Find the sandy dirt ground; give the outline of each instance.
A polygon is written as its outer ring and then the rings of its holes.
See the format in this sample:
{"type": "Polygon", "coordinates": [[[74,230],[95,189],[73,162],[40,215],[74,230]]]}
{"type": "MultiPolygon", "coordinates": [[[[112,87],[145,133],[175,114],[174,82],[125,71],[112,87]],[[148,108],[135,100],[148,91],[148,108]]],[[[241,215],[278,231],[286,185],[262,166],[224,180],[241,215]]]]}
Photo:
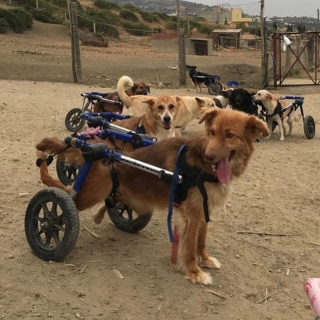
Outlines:
{"type": "MultiPolygon", "coordinates": [[[[48,81],[26,81],[23,66],[30,72],[40,70],[39,64],[32,70],[32,61],[15,58],[16,51],[24,44],[16,39],[21,38],[25,44],[36,40],[23,35],[0,36],[1,43],[11,43],[11,47],[2,45],[1,68],[7,70],[21,68],[21,74],[10,81],[7,76],[1,81],[0,110],[2,144],[0,148],[0,244],[0,319],[123,319],[127,320],[150,319],[228,319],[249,320],[264,319],[289,320],[314,319],[314,315],[303,289],[303,283],[309,277],[320,277],[320,268],[318,262],[320,251],[319,242],[319,133],[310,141],[304,135],[302,121],[294,123],[293,135],[281,143],[277,129],[270,141],[262,140],[256,144],[256,150],[244,176],[234,184],[234,190],[227,204],[227,210],[214,210],[210,224],[208,239],[208,251],[222,262],[222,269],[210,271],[213,278],[213,286],[192,285],[170,262],[170,244],[168,238],[166,222],[166,212],[156,212],[147,227],[137,234],[125,233],[116,228],[107,217],[99,226],[94,225],[92,218],[96,208],[80,213],[80,234],[75,248],[63,262],[44,262],[33,254],[25,238],[24,219],[26,208],[33,195],[44,188],[39,179],[39,171],[35,164],[36,157],[34,145],[42,138],[47,136],[63,138],[69,134],[64,125],[65,114],[71,109],[82,105],[80,93],[87,91],[109,91],[113,88],[94,85],[79,85],[61,82],[51,82],[51,73],[60,67],[55,63],[43,63],[42,75],[47,72],[48,81]],[[249,231],[283,235],[242,234],[238,231],[249,231]],[[94,231],[100,238],[93,237],[85,228],[94,231]],[[217,291],[223,298],[217,296],[205,290],[217,291]],[[121,280],[115,270],[124,275],[121,280]]],[[[319,106],[320,92],[316,87],[290,88],[273,91],[278,96],[285,94],[305,95],[305,113],[313,116],[317,126],[320,115],[319,106]]],[[[193,89],[151,89],[154,95],[168,94],[195,95],[193,89]]],[[[188,136],[204,128],[194,120],[183,133],[188,136]]],[[[64,59],[63,43],[60,50],[59,38],[51,42],[57,41],[57,49],[52,49],[52,54],[64,59]]],[[[52,164],[51,173],[56,174],[52,164]]]]}

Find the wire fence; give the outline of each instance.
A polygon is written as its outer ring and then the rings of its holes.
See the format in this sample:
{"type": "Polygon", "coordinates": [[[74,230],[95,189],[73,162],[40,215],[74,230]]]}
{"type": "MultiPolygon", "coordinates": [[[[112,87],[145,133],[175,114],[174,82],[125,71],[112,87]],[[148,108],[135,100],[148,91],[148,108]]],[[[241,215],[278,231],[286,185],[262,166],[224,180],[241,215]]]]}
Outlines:
{"type": "MultiPolygon", "coordinates": [[[[160,29],[155,22],[149,30],[144,30],[103,22],[96,15],[96,19],[90,18],[78,11],[78,19],[81,43],[80,49],[83,83],[114,86],[116,82],[124,73],[135,79],[141,79],[158,86],[173,87],[179,86],[178,45],[178,37],[176,32],[159,33],[160,29]],[[85,37],[92,37],[92,31],[98,34],[96,43],[91,42],[94,46],[86,46],[85,37]],[[103,42],[104,37],[107,37],[106,46],[96,47],[97,43],[103,42]],[[117,31],[119,37],[105,36],[117,31]]],[[[197,28],[191,28],[187,30],[185,40],[186,64],[197,66],[197,70],[210,74],[216,74],[220,76],[223,85],[232,80],[249,87],[259,87],[262,81],[261,62],[261,45],[258,35],[253,33],[245,37],[243,31],[248,30],[246,12],[257,16],[259,12],[259,2],[251,2],[242,7],[243,11],[239,17],[233,17],[234,23],[229,27],[242,30],[234,35],[222,34],[216,39],[213,34],[205,35],[201,34],[197,28]]],[[[49,51],[45,42],[37,43],[38,51],[48,52],[48,62],[56,64],[56,70],[46,74],[48,80],[59,81],[72,81],[70,43],[65,43],[65,53],[58,58],[53,57],[55,50],[49,51]]],[[[60,17],[67,22],[69,18],[67,9],[46,2],[42,0],[38,0],[35,4],[40,9],[46,6],[50,6],[60,12],[60,17]]],[[[41,75],[40,68],[30,68],[26,76],[33,80],[45,80],[45,75],[41,75]]],[[[230,12],[229,8],[221,5],[220,12],[230,12]]],[[[40,61],[34,63],[41,65],[47,57],[43,55],[40,61]]],[[[192,87],[191,79],[187,76],[187,86],[192,87]]],[[[68,32],[66,27],[64,32],[68,32]]]]}

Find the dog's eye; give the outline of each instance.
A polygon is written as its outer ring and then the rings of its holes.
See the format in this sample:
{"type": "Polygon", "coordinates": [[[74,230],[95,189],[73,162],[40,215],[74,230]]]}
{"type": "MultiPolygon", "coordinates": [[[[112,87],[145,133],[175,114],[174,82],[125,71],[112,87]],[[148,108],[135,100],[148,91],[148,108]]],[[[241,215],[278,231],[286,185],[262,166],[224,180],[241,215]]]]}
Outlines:
{"type": "Polygon", "coordinates": [[[171,104],[169,105],[169,109],[173,109],[175,106],[171,104]]]}
{"type": "Polygon", "coordinates": [[[229,139],[234,137],[234,134],[230,132],[227,132],[226,134],[226,138],[230,138],[229,139]]]}
{"type": "Polygon", "coordinates": [[[158,110],[163,111],[164,109],[164,108],[161,104],[159,107],[158,105],[158,110]]]}
{"type": "Polygon", "coordinates": [[[215,131],[214,130],[210,130],[210,135],[214,136],[215,135],[215,131]]]}

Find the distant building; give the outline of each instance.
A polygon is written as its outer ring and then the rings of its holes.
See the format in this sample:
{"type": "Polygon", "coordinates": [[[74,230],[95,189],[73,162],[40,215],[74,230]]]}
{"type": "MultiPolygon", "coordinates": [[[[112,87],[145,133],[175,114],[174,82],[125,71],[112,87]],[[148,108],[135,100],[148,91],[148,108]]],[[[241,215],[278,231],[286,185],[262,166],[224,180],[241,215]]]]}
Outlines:
{"type": "Polygon", "coordinates": [[[242,9],[232,9],[232,18],[231,23],[236,25],[240,23],[245,25],[246,26],[247,26],[251,23],[253,19],[248,17],[247,18],[243,17],[243,13],[242,9]]]}
{"type": "Polygon", "coordinates": [[[253,20],[252,18],[243,17],[243,13],[242,9],[234,9],[229,6],[230,7],[218,6],[214,6],[209,9],[203,12],[198,12],[197,14],[202,17],[206,19],[206,21],[217,24],[227,24],[233,26],[235,26],[240,23],[247,27],[253,20]]]}

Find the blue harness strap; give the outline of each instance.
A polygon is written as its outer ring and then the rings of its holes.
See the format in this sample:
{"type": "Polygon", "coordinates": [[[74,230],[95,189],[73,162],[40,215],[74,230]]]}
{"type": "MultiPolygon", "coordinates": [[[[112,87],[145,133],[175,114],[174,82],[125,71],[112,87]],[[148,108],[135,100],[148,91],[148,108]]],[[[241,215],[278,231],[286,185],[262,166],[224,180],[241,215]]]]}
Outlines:
{"type": "Polygon", "coordinates": [[[168,211],[167,222],[169,237],[171,244],[174,240],[172,229],[172,221],[173,205],[173,201],[175,193],[175,191],[177,187],[179,179],[179,172],[178,161],[180,153],[186,148],[186,145],[181,145],[178,152],[174,171],[170,188],[169,197],[169,206],[168,211]]]}

